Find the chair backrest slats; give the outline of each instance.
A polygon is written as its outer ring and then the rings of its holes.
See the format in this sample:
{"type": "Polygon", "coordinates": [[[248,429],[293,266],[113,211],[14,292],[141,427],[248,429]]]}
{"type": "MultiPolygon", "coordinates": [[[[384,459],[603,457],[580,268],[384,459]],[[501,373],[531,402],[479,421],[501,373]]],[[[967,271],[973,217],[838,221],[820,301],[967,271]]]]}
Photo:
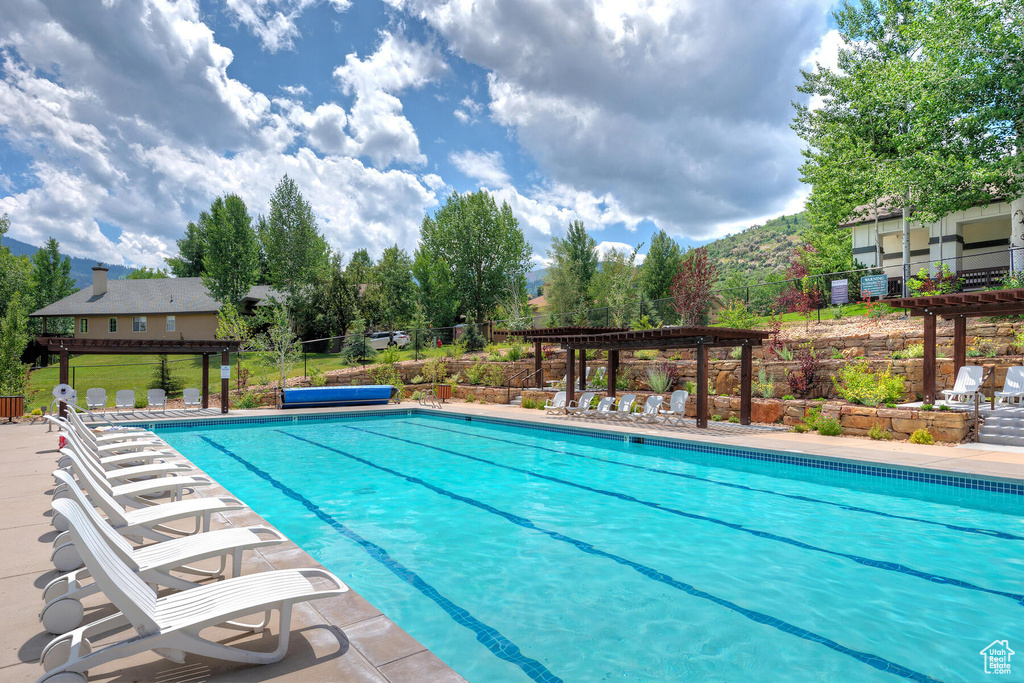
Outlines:
{"type": "Polygon", "coordinates": [[[127,526],[128,522],[123,508],[115,501],[111,493],[103,486],[99,485],[92,473],[82,462],[82,458],[72,449],[65,448],[61,450],[62,455],[68,456],[72,463],[72,468],[77,476],[78,482],[85,490],[90,500],[95,506],[100,508],[113,526],[118,527],[127,526]]]}
{"type": "Polygon", "coordinates": [[[618,410],[621,413],[627,413],[631,411],[636,398],[635,394],[624,394],[619,401],[618,410]]]}
{"type": "Polygon", "coordinates": [[[600,400],[596,409],[596,412],[613,412],[615,399],[612,397],[604,397],[600,399],[600,400]]]}
{"type": "Polygon", "coordinates": [[[85,512],[91,522],[115,552],[128,564],[138,571],[138,564],[134,561],[132,545],[118,533],[114,529],[109,522],[101,518],[80,487],[66,471],[58,471],[57,478],[61,483],[66,484],[72,498],[78,502],[85,512]]]}
{"type": "Polygon", "coordinates": [[[116,404],[120,407],[125,407],[127,406],[134,407],[135,399],[135,392],[132,390],[120,390],[116,392],[116,404]]]}
{"type": "Polygon", "coordinates": [[[1007,371],[1003,389],[1006,392],[1024,392],[1024,366],[1011,366],[1007,371]]]}
{"type": "Polygon", "coordinates": [[[688,392],[685,390],[677,390],[672,393],[670,400],[670,411],[681,413],[685,411],[685,405],[688,398],[688,392]]]}
{"type": "Polygon", "coordinates": [[[954,386],[954,391],[960,393],[977,391],[980,387],[984,373],[984,366],[962,366],[957,375],[954,386]]]}

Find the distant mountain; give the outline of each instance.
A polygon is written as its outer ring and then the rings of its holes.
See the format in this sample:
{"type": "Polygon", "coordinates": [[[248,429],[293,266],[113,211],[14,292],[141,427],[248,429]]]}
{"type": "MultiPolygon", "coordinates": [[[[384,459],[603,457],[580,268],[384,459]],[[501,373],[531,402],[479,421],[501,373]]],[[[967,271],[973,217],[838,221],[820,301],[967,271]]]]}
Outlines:
{"type": "MultiPolygon", "coordinates": [[[[92,267],[96,265],[97,261],[84,258],[70,257],[71,265],[71,277],[75,280],[77,288],[83,288],[91,285],[93,280],[92,267]]],[[[13,254],[29,256],[38,251],[40,248],[5,236],[0,245],[9,248],[13,254]]],[[[127,275],[133,269],[117,265],[104,264],[109,268],[108,279],[119,279],[127,275]]]]}
{"type": "Polygon", "coordinates": [[[532,298],[536,294],[538,287],[544,284],[548,274],[548,268],[540,268],[526,274],[527,284],[527,291],[532,298]]]}
{"type": "Polygon", "coordinates": [[[800,236],[810,225],[803,213],[773,219],[762,225],[754,225],[739,232],[714,241],[705,245],[709,257],[717,266],[720,280],[724,280],[735,273],[746,278],[783,273],[789,266],[794,248],[800,243],[800,236]]]}

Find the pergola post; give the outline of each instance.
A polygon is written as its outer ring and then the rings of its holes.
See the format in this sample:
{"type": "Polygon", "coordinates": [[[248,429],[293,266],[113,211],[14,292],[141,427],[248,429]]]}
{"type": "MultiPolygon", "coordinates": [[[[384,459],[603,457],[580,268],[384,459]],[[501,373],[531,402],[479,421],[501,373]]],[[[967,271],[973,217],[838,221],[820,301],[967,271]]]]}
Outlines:
{"type": "Polygon", "coordinates": [[[566,405],[575,400],[575,366],[574,349],[571,347],[566,347],[566,356],[567,360],[566,371],[566,405]]]}
{"type": "Polygon", "coordinates": [[[619,360],[619,353],[618,349],[608,350],[608,361],[606,373],[607,387],[607,395],[615,399],[616,393],[617,376],[619,360]]]}
{"type": "MultiPolygon", "coordinates": [[[[229,378],[225,377],[222,371],[221,378],[221,413],[224,414],[229,412],[229,378]]],[[[221,353],[221,368],[230,367],[229,351],[225,348],[221,353]]]]}
{"type": "Polygon", "coordinates": [[[579,357],[579,376],[578,380],[579,384],[579,389],[582,391],[586,389],[586,382],[587,378],[586,369],[586,349],[581,347],[578,351],[579,357]]]}
{"type": "Polygon", "coordinates": [[[936,360],[936,317],[931,311],[926,311],[923,316],[924,320],[923,349],[924,353],[923,360],[923,388],[922,395],[924,403],[934,403],[935,395],[936,360]]]}
{"type": "MultiPolygon", "coordinates": [[[[60,384],[68,384],[69,378],[69,354],[66,348],[61,347],[60,352],[59,381],[60,384]]],[[[67,414],[67,410],[66,403],[60,400],[59,411],[60,418],[66,418],[67,414]]]]}
{"type": "Polygon", "coordinates": [[[956,315],[954,318],[954,342],[953,349],[954,371],[954,379],[962,366],[966,365],[966,318],[962,315],[956,315]]]}
{"type": "Polygon", "coordinates": [[[749,425],[751,421],[752,370],[752,347],[748,344],[744,344],[741,348],[741,365],[740,378],[741,388],[740,421],[741,425],[749,425]]]}
{"type": "Polygon", "coordinates": [[[542,359],[542,345],[540,340],[535,340],[535,357],[534,370],[535,384],[536,388],[541,389],[544,387],[544,383],[542,359]]]}
{"type": "Polygon", "coordinates": [[[697,392],[696,405],[696,424],[698,428],[707,428],[708,399],[707,374],[707,354],[705,346],[702,342],[698,342],[696,349],[696,358],[697,362],[696,375],[697,392]]]}
{"type": "Polygon", "coordinates": [[[209,409],[209,368],[210,354],[204,353],[202,356],[202,409],[209,409]]]}

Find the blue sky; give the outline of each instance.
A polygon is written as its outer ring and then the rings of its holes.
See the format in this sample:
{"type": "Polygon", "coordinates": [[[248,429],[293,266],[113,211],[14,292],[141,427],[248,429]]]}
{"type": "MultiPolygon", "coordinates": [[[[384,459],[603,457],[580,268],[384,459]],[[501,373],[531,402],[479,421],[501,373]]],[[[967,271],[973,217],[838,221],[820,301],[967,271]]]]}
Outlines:
{"type": "Polygon", "coordinates": [[[688,246],[800,208],[807,191],[798,181],[800,143],[789,128],[800,68],[835,63],[836,36],[830,25],[830,0],[705,1],[523,0],[228,0],[207,3],[190,0],[10,0],[0,30],[0,209],[10,216],[12,237],[38,245],[53,235],[68,253],[119,264],[161,266],[185,228],[219,193],[238,192],[254,214],[265,212],[274,186],[285,172],[296,180],[332,246],[346,254],[365,247],[375,256],[392,243],[413,251],[423,215],[435,211],[449,193],[485,188],[511,205],[539,260],[572,220],[581,219],[604,248],[648,243],[653,230],[663,229],[688,246]]]}

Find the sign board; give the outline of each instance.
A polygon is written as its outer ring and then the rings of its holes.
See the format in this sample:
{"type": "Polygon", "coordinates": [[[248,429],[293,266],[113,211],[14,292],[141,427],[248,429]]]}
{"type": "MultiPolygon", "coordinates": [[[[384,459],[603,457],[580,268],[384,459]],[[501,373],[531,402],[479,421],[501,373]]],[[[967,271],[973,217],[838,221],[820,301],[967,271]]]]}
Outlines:
{"type": "Polygon", "coordinates": [[[220,375],[221,379],[230,379],[231,375],[231,365],[221,365],[220,370],[220,375]]]}
{"type": "Polygon", "coordinates": [[[831,280],[831,302],[833,305],[844,304],[848,303],[848,294],[849,284],[847,279],[831,280]]]}
{"type": "Polygon", "coordinates": [[[887,275],[886,274],[874,275],[862,276],[860,288],[862,297],[885,297],[888,293],[888,288],[887,275]]]}

